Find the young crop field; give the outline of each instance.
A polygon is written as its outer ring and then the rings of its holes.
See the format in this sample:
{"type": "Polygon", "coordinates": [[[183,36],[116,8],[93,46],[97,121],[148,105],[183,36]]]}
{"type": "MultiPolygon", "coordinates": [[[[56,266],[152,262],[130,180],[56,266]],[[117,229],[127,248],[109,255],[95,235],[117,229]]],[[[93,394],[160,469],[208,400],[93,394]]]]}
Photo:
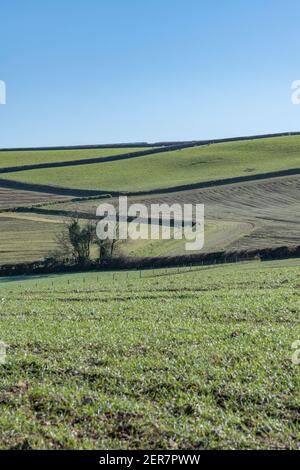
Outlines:
{"type": "Polygon", "coordinates": [[[7,449],[292,449],[299,449],[300,369],[291,359],[296,352],[291,345],[300,338],[299,260],[261,263],[255,262],[230,265],[134,272],[113,272],[3,279],[0,288],[0,339],[8,345],[6,363],[0,366],[0,448],[7,449]]]}
{"type": "Polygon", "coordinates": [[[170,188],[180,185],[188,185],[202,182],[254,175],[271,172],[279,172],[300,167],[300,156],[299,149],[300,137],[291,136],[254,141],[236,142],[197,147],[136,158],[132,159],[61,168],[39,169],[5,174],[6,179],[35,184],[42,184],[87,190],[112,191],[145,191],[170,188]]]}

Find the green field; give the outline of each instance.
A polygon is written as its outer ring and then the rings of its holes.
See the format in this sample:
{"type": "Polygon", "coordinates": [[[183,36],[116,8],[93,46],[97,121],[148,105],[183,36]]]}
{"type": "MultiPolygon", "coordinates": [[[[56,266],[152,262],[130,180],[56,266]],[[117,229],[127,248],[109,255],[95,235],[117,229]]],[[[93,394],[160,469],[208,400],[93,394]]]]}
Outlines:
{"type": "Polygon", "coordinates": [[[2,280],[0,290],[0,312],[1,340],[9,345],[6,364],[0,366],[1,387],[0,392],[0,447],[6,449],[136,449],[259,449],[299,449],[300,368],[292,363],[292,343],[300,338],[299,260],[281,262],[253,263],[176,270],[143,271],[141,279],[138,272],[97,273],[2,280]]]}
{"type": "Polygon", "coordinates": [[[47,163],[64,162],[83,159],[91,159],[99,157],[105,157],[130,153],[147,149],[143,148],[108,148],[104,149],[100,148],[101,149],[86,149],[64,150],[46,150],[24,151],[0,151],[0,169],[18,166],[47,163]]]}
{"type": "Polygon", "coordinates": [[[268,172],[285,170],[300,167],[300,137],[294,136],[259,140],[228,143],[186,149],[127,160],[70,167],[38,170],[33,170],[7,174],[4,178],[23,182],[55,185],[72,188],[106,191],[144,191],[161,188],[169,188],[179,185],[188,185],[193,183],[259,174],[268,172]]]}

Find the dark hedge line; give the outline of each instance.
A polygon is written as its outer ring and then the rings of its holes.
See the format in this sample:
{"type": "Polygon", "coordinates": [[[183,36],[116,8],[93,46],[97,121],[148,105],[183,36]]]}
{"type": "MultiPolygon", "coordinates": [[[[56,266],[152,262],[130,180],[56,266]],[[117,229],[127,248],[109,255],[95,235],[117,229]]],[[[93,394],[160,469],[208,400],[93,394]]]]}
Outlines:
{"type": "Polygon", "coordinates": [[[80,266],[75,264],[61,263],[53,261],[43,261],[10,265],[4,265],[0,266],[0,276],[13,276],[58,273],[69,273],[81,271],[96,271],[112,269],[145,269],[156,268],[177,267],[218,264],[230,263],[235,262],[259,259],[263,261],[269,260],[295,258],[300,257],[300,244],[299,246],[289,247],[285,246],[276,248],[267,248],[248,251],[220,252],[165,257],[141,258],[117,257],[106,260],[100,264],[96,262],[91,262],[83,266],[80,266]]]}

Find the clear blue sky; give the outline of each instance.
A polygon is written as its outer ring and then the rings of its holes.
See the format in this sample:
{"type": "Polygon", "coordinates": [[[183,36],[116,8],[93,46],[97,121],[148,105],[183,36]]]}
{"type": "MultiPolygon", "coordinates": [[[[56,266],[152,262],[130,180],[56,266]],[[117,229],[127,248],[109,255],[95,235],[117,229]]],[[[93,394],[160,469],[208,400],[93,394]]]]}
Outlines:
{"type": "Polygon", "coordinates": [[[300,106],[292,106],[290,98],[291,81],[300,79],[300,0],[48,0],[0,0],[0,80],[5,80],[7,87],[7,104],[0,107],[0,147],[110,143],[117,142],[196,139],[295,130],[300,130],[300,106]]]}

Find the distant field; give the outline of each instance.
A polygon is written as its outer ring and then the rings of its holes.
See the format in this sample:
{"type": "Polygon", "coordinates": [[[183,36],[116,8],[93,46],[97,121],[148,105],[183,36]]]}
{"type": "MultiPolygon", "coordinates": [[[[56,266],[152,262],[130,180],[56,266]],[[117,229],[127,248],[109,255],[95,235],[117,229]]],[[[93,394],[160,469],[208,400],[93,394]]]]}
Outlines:
{"type": "Polygon", "coordinates": [[[20,166],[33,164],[70,161],[91,158],[111,156],[135,152],[137,151],[146,150],[145,148],[107,148],[105,149],[89,149],[67,150],[18,151],[0,151],[0,168],[7,168],[15,166],[20,166]]]}
{"type": "MultiPolygon", "coordinates": [[[[33,213],[4,213],[0,215],[1,234],[0,235],[0,264],[28,262],[40,260],[46,256],[52,251],[58,247],[56,239],[57,234],[62,232],[67,218],[61,217],[36,215],[33,213]]],[[[117,254],[124,254],[128,256],[136,256],[140,257],[155,256],[169,256],[181,254],[186,254],[185,247],[186,240],[172,240],[165,240],[150,241],[141,240],[124,242],[118,245],[117,254]]],[[[230,238],[234,238],[241,234],[243,229],[243,224],[224,222],[210,222],[205,225],[205,247],[202,251],[209,251],[209,248],[214,249],[223,247],[230,242],[230,238]]],[[[96,247],[93,247],[91,256],[95,258],[98,253],[96,247]]]]}
{"type": "Polygon", "coordinates": [[[0,235],[0,264],[11,264],[25,262],[29,262],[43,259],[46,255],[57,247],[55,236],[62,228],[63,219],[40,217],[33,214],[0,214],[0,224],[1,228],[0,235]]]}
{"type": "MultiPolygon", "coordinates": [[[[299,166],[300,137],[285,137],[269,139],[229,143],[193,148],[123,161],[74,167],[38,170],[7,174],[5,178],[28,181],[32,179],[34,183],[50,184],[68,187],[118,191],[125,189],[131,191],[171,187],[178,184],[188,185],[196,181],[218,180],[227,177],[278,170],[284,170],[299,166]]],[[[129,198],[133,202],[142,202],[148,206],[152,203],[204,203],[206,234],[203,252],[209,252],[223,250],[244,250],[284,246],[300,245],[300,176],[290,176],[222,186],[135,197],[129,198]]],[[[34,221],[21,220],[0,220],[2,232],[0,248],[0,263],[30,261],[43,258],[53,247],[53,233],[38,219],[34,221]]],[[[71,202],[68,197],[24,190],[0,188],[0,209],[34,205],[43,203],[46,210],[62,210],[95,215],[97,207],[104,199],[71,202]],[[57,200],[67,202],[56,204],[52,204],[57,200]]],[[[184,241],[169,240],[171,241],[139,241],[122,245],[119,249],[128,256],[170,256],[185,253],[184,241]]],[[[108,199],[116,203],[118,199],[108,199]]],[[[58,227],[52,226],[54,232],[58,227]]],[[[94,150],[88,152],[99,152],[94,150]]]]}
{"type": "MultiPolygon", "coordinates": [[[[169,256],[184,255],[194,253],[186,251],[185,245],[187,241],[183,236],[183,240],[175,240],[172,233],[170,240],[163,240],[161,236],[159,240],[130,240],[126,243],[118,244],[118,252],[133,257],[150,257],[169,256]]],[[[204,230],[205,234],[204,239],[204,247],[196,252],[204,252],[223,250],[231,243],[238,238],[248,233],[249,229],[248,224],[240,222],[219,221],[212,221],[210,220],[205,222],[204,230]]]]}
{"type": "Polygon", "coordinates": [[[69,197],[60,195],[50,194],[39,192],[34,192],[14,189],[2,188],[0,185],[0,209],[8,209],[15,208],[21,206],[30,206],[36,204],[47,203],[57,201],[68,200],[69,197]]]}
{"type": "MultiPolygon", "coordinates": [[[[269,178],[264,180],[214,187],[147,196],[137,196],[128,198],[131,203],[143,203],[150,209],[150,204],[175,203],[205,204],[205,219],[206,235],[204,251],[214,251],[222,249],[244,250],[261,248],[300,245],[300,176],[269,178]]],[[[176,254],[184,249],[184,242],[173,240],[168,242],[140,241],[125,245],[124,250],[131,255],[146,256],[155,256],[176,254]]],[[[97,206],[102,203],[104,199],[92,199],[80,202],[67,201],[61,204],[45,205],[46,208],[73,211],[77,213],[95,215],[97,206]]],[[[108,201],[118,204],[118,198],[113,198],[108,201]]]]}
{"type": "Polygon", "coordinates": [[[102,191],[145,191],[160,188],[169,188],[179,185],[188,185],[193,183],[237,177],[296,168],[300,168],[300,137],[296,136],[229,143],[192,148],[123,161],[119,161],[72,167],[38,170],[6,174],[5,178],[22,182],[46,184],[81,189],[90,189],[102,191]]]}
{"type": "Polygon", "coordinates": [[[250,263],[185,270],[144,271],[140,280],[138,272],[106,273],[97,273],[12,279],[3,279],[0,288],[0,322],[1,340],[8,344],[6,365],[0,366],[1,389],[0,394],[0,449],[164,449],[299,449],[300,368],[292,363],[292,344],[300,338],[299,260],[283,262],[250,263]]]}

